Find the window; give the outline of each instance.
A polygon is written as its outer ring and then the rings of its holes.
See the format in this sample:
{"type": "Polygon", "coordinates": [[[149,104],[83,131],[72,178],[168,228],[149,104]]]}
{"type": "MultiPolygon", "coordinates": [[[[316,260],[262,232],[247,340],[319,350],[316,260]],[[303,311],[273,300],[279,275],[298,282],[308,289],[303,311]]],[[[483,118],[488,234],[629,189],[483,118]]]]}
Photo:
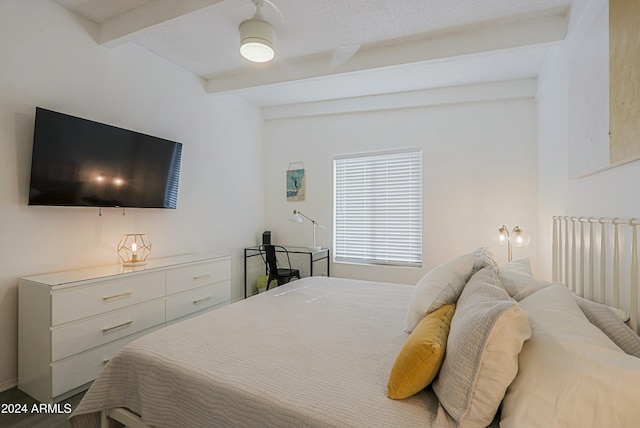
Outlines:
{"type": "Polygon", "coordinates": [[[392,151],[334,157],[334,246],[335,261],[373,264],[382,264],[420,266],[422,261],[422,153],[420,149],[409,149],[392,151]]]}

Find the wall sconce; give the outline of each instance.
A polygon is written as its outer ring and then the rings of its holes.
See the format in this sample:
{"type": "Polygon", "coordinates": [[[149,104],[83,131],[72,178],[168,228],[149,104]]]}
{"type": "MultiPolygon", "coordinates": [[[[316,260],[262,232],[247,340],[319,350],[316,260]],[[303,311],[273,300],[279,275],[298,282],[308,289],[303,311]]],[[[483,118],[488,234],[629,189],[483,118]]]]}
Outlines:
{"type": "Polygon", "coordinates": [[[151,242],[146,234],[125,234],[120,241],[117,248],[118,253],[125,267],[133,267],[145,265],[151,250],[151,242]]]}
{"type": "Polygon", "coordinates": [[[316,251],[322,248],[316,244],[316,226],[318,226],[325,230],[325,227],[314,220],[308,217],[299,211],[294,209],[293,214],[289,219],[290,221],[298,223],[303,223],[303,217],[313,223],[313,245],[308,247],[311,250],[316,251]]]}
{"type": "Polygon", "coordinates": [[[528,234],[518,227],[520,226],[515,226],[510,233],[506,226],[502,225],[498,230],[499,234],[498,233],[497,239],[498,243],[503,244],[507,243],[508,249],[508,262],[512,262],[512,245],[519,247],[528,246],[531,240],[528,234]]]}

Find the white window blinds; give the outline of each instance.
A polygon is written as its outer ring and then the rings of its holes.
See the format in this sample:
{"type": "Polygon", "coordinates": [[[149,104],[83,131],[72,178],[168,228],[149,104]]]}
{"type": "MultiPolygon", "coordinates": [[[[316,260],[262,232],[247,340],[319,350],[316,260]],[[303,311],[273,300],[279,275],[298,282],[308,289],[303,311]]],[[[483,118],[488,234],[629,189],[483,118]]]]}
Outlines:
{"type": "Polygon", "coordinates": [[[422,261],[422,153],[419,148],[366,154],[338,156],[334,156],[334,231],[335,261],[364,263],[420,266],[422,261]]]}

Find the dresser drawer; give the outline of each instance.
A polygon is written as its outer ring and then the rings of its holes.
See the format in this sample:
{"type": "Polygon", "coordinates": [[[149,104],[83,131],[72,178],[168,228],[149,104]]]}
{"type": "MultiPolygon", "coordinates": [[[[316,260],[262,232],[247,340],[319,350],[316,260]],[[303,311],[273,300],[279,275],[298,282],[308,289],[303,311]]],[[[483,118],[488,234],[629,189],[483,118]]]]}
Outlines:
{"type": "Polygon", "coordinates": [[[58,396],[64,393],[94,380],[109,360],[123,347],[134,340],[159,328],[159,326],[140,333],[123,338],[87,352],[79,354],[52,364],[51,380],[52,382],[52,397],[58,396]]]}
{"type": "Polygon", "coordinates": [[[164,299],[155,299],[155,300],[122,309],[100,316],[65,325],[52,331],[52,362],[69,356],[107,343],[163,323],[165,319],[165,310],[164,299]]]}
{"type": "Polygon", "coordinates": [[[156,272],[129,278],[121,278],[100,282],[95,285],[54,292],[52,296],[52,326],[60,325],[65,323],[129,306],[164,296],[165,292],[165,272],[156,272]]]}
{"type": "Polygon", "coordinates": [[[230,263],[229,259],[223,259],[219,260],[214,260],[174,269],[166,271],[166,291],[167,295],[173,294],[210,284],[216,283],[230,279],[230,263]]]}
{"type": "Polygon", "coordinates": [[[202,287],[167,297],[166,302],[166,322],[188,315],[188,314],[230,301],[230,281],[224,281],[218,283],[202,287]]]}

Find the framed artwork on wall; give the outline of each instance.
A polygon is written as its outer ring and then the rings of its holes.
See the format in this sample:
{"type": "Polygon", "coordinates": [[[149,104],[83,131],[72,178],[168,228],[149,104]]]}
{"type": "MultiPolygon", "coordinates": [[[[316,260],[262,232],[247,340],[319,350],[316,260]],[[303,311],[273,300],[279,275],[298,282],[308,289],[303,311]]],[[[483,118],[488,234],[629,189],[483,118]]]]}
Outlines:
{"type": "Polygon", "coordinates": [[[287,201],[303,201],[305,198],[305,172],[303,162],[293,162],[295,163],[290,163],[286,173],[286,193],[287,201]]]}
{"type": "Polygon", "coordinates": [[[609,28],[610,62],[609,66],[610,120],[610,137],[609,158],[611,166],[640,158],[640,128],[638,124],[638,116],[640,112],[640,39],[637,34],[637,29],[640,24],[640,3],[636,0],[609,0],[609,28]]]}
{"type": "Polygon", "coordinates": [[[570,128],[568,171],[571,178],[579,178],[640,159],[640,128],[637,123],[640,112],[640,41],[636,29],[640,23],[640,2],[636,0],[610,0],[603,4],[588,33],[576,48],[571,59],[569,89],[569,124],[570,128]]]}

